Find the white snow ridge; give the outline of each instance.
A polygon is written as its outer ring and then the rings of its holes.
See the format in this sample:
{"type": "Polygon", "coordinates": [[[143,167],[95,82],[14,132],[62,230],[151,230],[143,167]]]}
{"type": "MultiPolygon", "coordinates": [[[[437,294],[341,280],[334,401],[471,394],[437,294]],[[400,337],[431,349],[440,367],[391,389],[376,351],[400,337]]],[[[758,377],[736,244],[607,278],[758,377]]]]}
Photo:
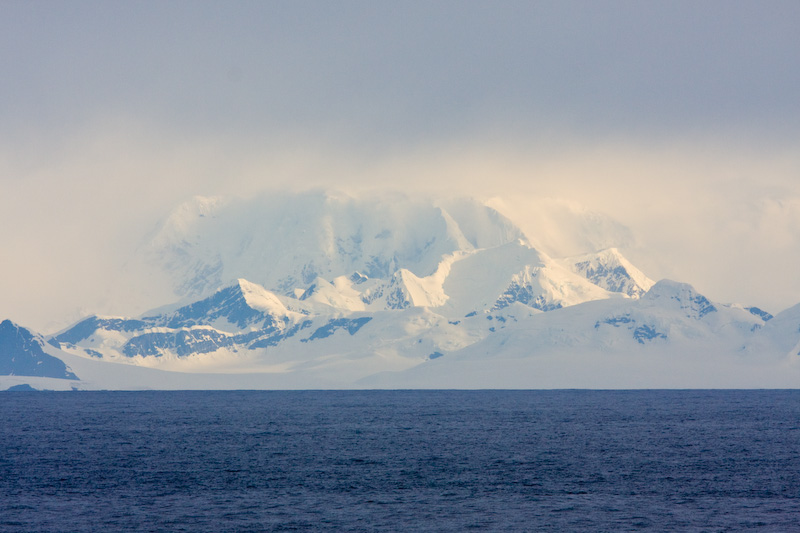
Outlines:
{"type": "MultiPolygon", "coordinates": [[[[268,194],[246,199],[195,197],[168,214],[139,252],[140,263],[149,265],[143,284],[168,282],[178,303],[135,317],[88,317],[35,345],[65,363],[79,380],[34,375],[29,381],[48,388],[442,388],[490,388],[795,387],[799,382],[800,322],[796,308],[773,317],[760,309],[712,302],[688,284],[662,280],[656,284],[613,247],[554,258],[530,244],[549,241],[546,235],[528,235],[499,211],[475,199],[423,200],[399,194],[348,195],[314,190],[299,194],[268,194]]],[[[604,222],[589,237],[571,236],[569,242],[610,242],[623,231],[618,223],[604,222]],[[603,237],[606,226],[614,235],[603,237]]],[[[20,384],[20,375],[0,377],[0,386],[20,384]]],[[[541,219],[537,227],[546,228],[559,222],[541,219]]]]}

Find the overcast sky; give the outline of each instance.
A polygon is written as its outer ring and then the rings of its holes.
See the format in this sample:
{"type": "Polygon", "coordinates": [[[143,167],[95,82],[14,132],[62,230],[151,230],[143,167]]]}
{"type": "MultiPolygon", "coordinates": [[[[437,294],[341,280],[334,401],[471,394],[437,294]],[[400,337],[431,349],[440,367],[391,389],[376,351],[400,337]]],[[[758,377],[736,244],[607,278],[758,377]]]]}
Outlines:
{"type": "Polygon", "coordinates": [[[98,285],[110,282],[117,261],[158,215],[192,194],[247,193],[265,188],[325,186],[348,190],[384,187],[508,198],[524,216],[524,197],[563,198],[606,213],[630,227],[638,243],[627,252],[649,275],[689,281],[713,300],[761,305],[774,313],[800,300],[800,1],[550,2],[318,2],[6,1],[0,4],[0,240],[0,315],[42,330],[103,305],[98,285]]]}

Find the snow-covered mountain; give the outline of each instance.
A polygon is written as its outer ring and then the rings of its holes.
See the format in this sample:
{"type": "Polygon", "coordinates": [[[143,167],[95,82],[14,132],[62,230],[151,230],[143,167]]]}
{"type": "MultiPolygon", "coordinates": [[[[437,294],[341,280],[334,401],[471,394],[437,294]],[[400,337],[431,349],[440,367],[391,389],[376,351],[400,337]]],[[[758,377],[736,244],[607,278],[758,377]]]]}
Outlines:
{"type": "Polygon", "coordinates": [[[194,198],[166,217],[140,251],[140,259],[169,279],[179,303],[132,317],[91,316],[56,334],[26,343],[26,357],[52,357],[81,376],[80,388],[292,388],[395,387],[748,386],[788,386],[800,377],[800,313],[794,308],[774,317],[756,308],[711,302],[688,284],[665,280],[655,283],[627,260],[619,249],[585,250],[583,254],[554,258],[531,245],[535,240],[498,211],[475,200],[423,201],[401,195],[353,197],[325,192],[267,195],[245,200],[194,198]]]}
{"type": "Polygon", "coordinates": [[[427,306],[331,313],[329,305],[277,295],[242,279],[208,297],[186,306],[136,318],[91,317],[51,337],[45,348],[87,377],[78,387],[109,387],[109,382],[123,388],[173,388],[508,387],[560,387],[791,386],[800,375],[796,352],[800,337],[796,312],[774,318],[743,306],[715,304],[686,284],[663,280],[638,299],[619,297],[599,299],[544,311],[517,300],[501,307],[485,308],[454,320],[427,306]],[[794,342],[788,354],[779,351],[794,342]],[[765,350],[777,342],[779,349],[765,350]]]}
{"type": "Polygon", "coordinates": [[[311,192],[298,195],[266,195],[244,200],[197,197],[178,207],[159,227],[145,248],[145,258],[171,279],[176,296],[198,297],[241,277],[279,294],[350,311],[446,306],[448,313],[466,313],[523,299],[539,309],[549,309],[609,296],[612,291],[636,297],[652,283],[616,251],[598,255],[594,263],[608,270],[606,283],[597,283],[602,273],[583,271],[534,249],[520,228],[494,209],[471,198],[433,202],[411,199],[402,195],[354,197],[327,192],[311,192]],[[473,297],[477,289],[484,300],[478,301],[473,297]],[[625,279],[613,280],[614,273],[625,279]]]}
{"type": "Polygon", "coordinates": [[[639,299],[612,299],[598,300],[535,315],[519,304],[482,316],[483,320],[491,324],[491,332],[475,343],[404,371],[385,372],[362,379],[358,385],[369,388],[707,388],[796,387],[800,381],[800,333],[786,334],[800,322],[797,314],[781,326],[784,348],[795,341],[793,352],[785,353],[763,347],[775,341],[768,315],[763,316],[741,306],[714,304],[686,284],[663,280],[655,285],[639,299]],[[747,350],[754,342],[760,347],[756,350],[747,350]]]}

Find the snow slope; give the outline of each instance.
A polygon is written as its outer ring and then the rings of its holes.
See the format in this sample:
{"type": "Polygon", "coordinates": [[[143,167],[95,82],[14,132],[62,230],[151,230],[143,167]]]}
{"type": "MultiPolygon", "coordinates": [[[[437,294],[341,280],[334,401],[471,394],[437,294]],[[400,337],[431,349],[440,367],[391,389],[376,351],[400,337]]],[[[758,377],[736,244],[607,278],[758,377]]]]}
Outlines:
{"type": "MultiPolygon", "coordinates": [[[[797,387],[800,382],[800,356],[744,352],[743,343],[771,338],[771,329],[762,318],[741,307],[713,304],[686,284],[662,280],[640,299],[600,300],[536,315],[521,313],[519,308],[487,316],[495,327],[492,334],[469,346],[405,371],[383,373],[360,380],[359,386],[382,388],[707,388],[797,387]]],[[[800,319],[786,320],[794,327],[800,319]]],[[[800,343],[800,333],[793,337],[800,343]]]]}

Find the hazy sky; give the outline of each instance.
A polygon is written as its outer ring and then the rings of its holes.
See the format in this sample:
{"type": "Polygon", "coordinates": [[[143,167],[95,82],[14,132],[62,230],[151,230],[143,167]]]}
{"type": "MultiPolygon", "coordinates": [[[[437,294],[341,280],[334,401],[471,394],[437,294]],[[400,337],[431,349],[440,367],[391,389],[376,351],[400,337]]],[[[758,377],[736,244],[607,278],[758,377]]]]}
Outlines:
{"type": "Polygon", "coordinates": [[[100,286],[110,282],[116,263],[166,209],[194,194],[245,193],[265,188],[325,186],[348,190],[383,187],[508,197],[524,217],[527,196],[567,199],[606,213],[630,227],[638,242],[628,253],[652,278],[669,277],[692,283],[712,299],[760,305],[775,313],[800,299],[800,1],[549,2],[315,2],[7,1],[0,4],[0,246],[0,317],[44,329],[104,306],[100,286]]]}

